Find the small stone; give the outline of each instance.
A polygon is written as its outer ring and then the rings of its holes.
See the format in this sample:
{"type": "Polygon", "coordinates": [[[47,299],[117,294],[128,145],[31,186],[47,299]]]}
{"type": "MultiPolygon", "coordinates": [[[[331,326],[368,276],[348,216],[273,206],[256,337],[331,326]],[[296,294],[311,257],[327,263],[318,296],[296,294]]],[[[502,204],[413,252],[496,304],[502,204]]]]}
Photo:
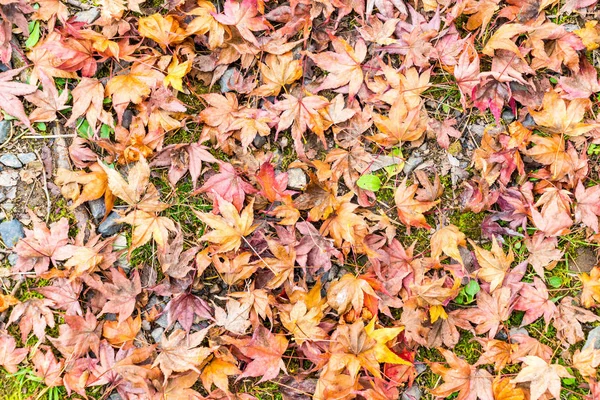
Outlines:
{"type": "Polygon", "coordinates": [[[228,68],[221,77],[219,81],[220,88],[222,93],[226,93],[231,91],[231,90],[228,85],[229,82],[234,73],[235,69],[236,68],[228,68]]]}
{"type": "Polygon", "coordinates": [[[21,168],[23,165],[17,156],[13,154],[8,153],[1,156],[0,157],[0,163],[1,163],[6,166],[12,168],[21,168]]]}
{"type": "Polygon", "coordinates": [[[0,211],[0,221],[4,221],[5,220],[7,215],[6,214],[4,211],[0,211]]]}
{"type": "Polygon", "coordinates": [[[253,145],[258,149],[262,148],[267,142],[267,141],[266,137],[259,135],[258,135],[254,138],[253,143],[253,145]]]}
{"type": "Polygon", "coordinates": [[[10,212],[15,208],[15,204],[11,202],[7,202],[3,204],[2,203],[2,207],[6,212],[10,212]]]}
{"type": "Polygon", "coordinates": [[[287,171],[288,175],[288,188],[300,190],[306,187],[307,183],[307,179],[306,175],[302,169],[298,168],[292,168],[287,171]]]}
{"type": "Polygon", "coordinates": [[[5,244],[8,248],[12,248],[19,240],[25,236],[23,226],[19,220],[13,219],[14,220],[7,221],[0,223],[0,236],[5,244]]]}
{"type": "Polygon", "coordinates": [[[35,153],[31,152],[27,153],[18,154],[17,156],[20,162],[24,165],[26,165],[32,162],[37,160],[37,157],[35,153]]]}
{"type": "Polygon", "coordinates": [[[18,259],[18,255],[15,253],[11,253],[10,255],[9,253],[8,259],[9,263],[11,266],[15,266],[18,259]]]}
{"type": "MultiPolygon", "coordinates": [[[[13,187],[8,188],[8,189],[5,194],[6,194],[6,199],[14,200],[16,197],[16,185],[11,186],[13,187]]],[[[17,172],[15,171],[14,171],[12,172],[17,172]]]]}
{"type": "Polygon", "coordinates": [[[600,349],[600,326],[591,330],[588,334],[588,336],[585,344],[583,348],[583,350],[585,350],[589,348],[600,349]]]}
{"type": "Polygon", "coordinates": [[[74,21],[78,22],[82,22],[88,24],[90,24],[97,20],[100,16],[100,10],[96,7],[89,8],[91,9],[81,11],[75,14],[75,16],[74,21]]]}
{"type": "Polygon", "coordinates": [[[104,237],[111,236],[119,232],[123,225],[123,224],[116,221],[122,217],[115,212],[111,212],[105,220],[98,226],[97,231],[100,234],[104,237]]]}
{"type": "Polygon", "coordinates": [[[163,328],[166,328],[168,325],[167,317],[167,313],[162,313],[159,318],[156,319],[155,322],[158,325],[163,328]]]}
{"type": "Polygon", "coordinates": [[[10,133],[11,127],[11,122],[9,121],[3,120],[1,121],[0,122],[0,144],[4,143],[8,138],[10,133]]]}
{"type": "Polygon", "coordinates": [[[505,341],[509,338],[508,337],[505,331],[501,330],[495,335],[494,339],[498,340],[505,341]]]}
{"type": "Polygon", "coordinates": [[[420,400],[422,396],[422,392],[420,388],[417,384],[412,384],[414,385],[404,391],[401,397],[401,400],[420,400]]]}
{"type": "Polygon", "coordinates": [[[133,114],[132,110],[128,109],[126,109],[123,115],[122,122],[121,124],[124,128],[129,129],[133,118],[133,114]]]}
{"type": "Polygon", "coordinates": [[[151,325],[149,321],[144,319],[142,322],[141,326],[142,330],[147,331],[149,331],[151,329],[151,325]]]}
{"type": "Polygon", "coordinates": [[[6,201],[7,195],[2,192],[0,192],[0,203],[2,203],[5,199],[6,201]]]}
{"type": "Polygon", "coordinates": [[[160,343],[161,341],[161,339],[165,329],[162,327],[158,327],[152,331],[151,334],[152,337],[155,343],[160,343]]]}
{"type": "Polygon", "coordinates": [[[529,114],[528,113],[522,123],[523,126],[527,128],[531,128],[535,126],[536,125],[535,121],[531,115],[529,114]]]}
{"type": "Polygon", "coordinates": [[[565,24],[563,25],[562,25],[567,32],[572,32],[581,28],[576,24],[565,24]]]}
{"type": "Polygon", "coordinates": [[[108,398],[108,400],[123,400],[121,396],[116,392],[113,392],[108,398]]]}
{"type": "Polygon", "coordinates": [[[518,334],[523,334],[527,336],[529,336],[529,334],[527,330],[523,328],[514,328],[514,327],[509,330],[509,336],[511,336],[511,337],[518,334]]]}
{"type": "Polygon", "coordinates": [[[515,115],[513,114],[512,110],[509,109],[502,111],[501,118],[508,124],[512,123],[515,119],[515,115]]]}
{"type": "Polygon", "coordinates": [[[105,216],[106,210],[104,197],[94,200],[88,201],[87,204],[91,214],[93,218],[97,221],[101,220],[105,216]]]}
{"type": "Polygon", "coordinates": [[[423,158],[419,156],[415,156],[411,155],[411,156],[405,163],[403,168],[403,172],[407,175],[409,174],[416,168],[421,164],[422,164],[424,159],[423,158]]]}

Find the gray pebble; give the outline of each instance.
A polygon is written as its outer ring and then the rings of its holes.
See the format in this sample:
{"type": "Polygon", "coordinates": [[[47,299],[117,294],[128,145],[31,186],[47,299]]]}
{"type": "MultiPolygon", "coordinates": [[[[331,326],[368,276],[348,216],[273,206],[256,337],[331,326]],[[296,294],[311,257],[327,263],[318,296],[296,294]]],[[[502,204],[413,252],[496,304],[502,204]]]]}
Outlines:
{"type": "Polygon", "coordinates": [[[231,90],[228,85],[229,82],[234,73],[235,69],[236,68],[230,68],[225,71],[225,72],[221,77],[219,81],[220,88],[222,93],[226,93],[231,91],[231,90]]]}
{"type": "Polygon", "coordinates": [[[116,392],[113,392],[108,398],[108,400],[123,400],[121,396],[116,392]]]}
{"type": "Polygon", "coordinates": [[[5,202],[7,203],[2,204],[2,209],[7,212],[11,212],[15,207],[14,203],[9,202],[5,202]]]}
{"type": "Polygon", "coordinates": [[[527,114],[523,122],[522,123],[523,126],[527,128],[531,128],[535,126],[536,124],[533,118],[530,114],[527,114]]]}
{"type": "Polygon", "coordinates": [[[409,174],[416,168],[421,164],[422,164],[424,159],[418,156],[414,156],[410,155],[412,156],[406,161],[404,166],[403,169],[404,174],[408,175],[409,174]]]}
{"type": "Polygon", "coordinates": [[[129,129],[133,118],[133,113],[130,109],[126,109],[123,115],[123,116],[121,124],[124,128],[129,129]]]}
{"type": "Polygon", "coordinates": [[[515,119],[515,115],[513,114],[512,110],[508,109],[503,111],[501,116],[504,121],[508,124],[512,123],[515,119]]]}
{"type": "Polygon", "coordinates": [[[6,218],[6,213],[4,211],[0,211],[0,221],[4,221],[6,218]]]}
{"type": "Polygon", "coordinates": [[[164,332],[164,328],[160,327],[158,327],[152,331],[151,334],[152,337],[155,343],[160,343],[161,341],[162,336],[164,332]]]}
{"type": "Polygon", "coordinates": [[[0,203],[2,203],[5,199],[6,201],[7,195],[2,192],[0,192],[0,203]]]}
{"type": "Polygon", "coordinates": [[[0,163],[1,163],[6,166],[12,168],[21,168],[23,165],[20,161],[18,157],[13,154],[8,153],[1,156],[0,157],[0,163]]]}
{"type": "Polygon", "coordinates": [[[592,347],[595,349],[600,349],[600,326],[598,326],[590,331],[587,338],[586,342],[583,348],[583,350],[585,350],[592,347]]]}
{"type": "Polygon", "coordinates": [[[89,208],[91,214],[93,218],[97,221],[98,221],[104,218],[106,211],[104,196],[100,198],[95,200],[88,201],[87,204],[89,208]]]}
{"type": "Polygon", "coordinates": [[[11,253],[10,255],[9,253],[8,259],[9,263],[11,266],[15,266],[18,259],[18,255],[15,253],[11,253]]]}
{"type": "Polygon", "coordinates": [[[11,128],[11,124],[10,121],[3,120],[1,121],[0,122],[0,144],[4,143],[8,138],[10,133],[11,128]]]}
{"type": "Polygon", "coordinates": [[[75,16],[74,20],[77,22],[81,22],[85,23],[90,24],[97,20],[100,16],[100,10],[96,7],[89,8],[91,9],[81,11],[76,13],[75,16]]]}
{"type": "Polygon", "coordinates": [[[401,400],[420,400],[422,396],[422,392],[420,388],[417,384],[412,384],[414,385],[404,391],[401,397],[401,400]]]}
{"type": "Polygon", "coordinates": [[[123,225],[123,224],[116,221],[122,217],[115,212],[111,212],[105,220],[98,226],[97,231],[100,234],[104,237],[111,236],[119,232],[123,225]]]}
{"type": "Polygon", "coordinates": [[[260,135],[256,135],[256,136],[253,141],[253,145],[258,149],[262,148],[267,142],[267,141],[266,137],[260,135]]]}
{"type": "Polygon", "coordinates": [[[167,313],[165,313],[163,312],[160,316],[160,317],[155,320],[155,323],[161,327],[163,328],[167,328],[168,324],[167,319],[167,313]]]}
{"type": "Polygon", "coordinates": [[[20,162],[24,165],[30,164],[29,163],[37,160],[37,157],[35,153],[31,152],[27,153],[18,154],[17,156],[20,162]]]}
{"type": "Polygon", "coordinates": [[[23,226],[19,220],[13,219],[14,220],[7,221],[0,223],[0,236],[5,244],[8,248],[12,248],[19,240],[25,236],[23,226]]]}
{"type": "Polygon", "coordinates": [[[302,169],[298,168],[292,168],[287,171],[288,175],[288,188],[299,190],[304,188],[307,184],[307,179],[306,175],[302,169]]]}

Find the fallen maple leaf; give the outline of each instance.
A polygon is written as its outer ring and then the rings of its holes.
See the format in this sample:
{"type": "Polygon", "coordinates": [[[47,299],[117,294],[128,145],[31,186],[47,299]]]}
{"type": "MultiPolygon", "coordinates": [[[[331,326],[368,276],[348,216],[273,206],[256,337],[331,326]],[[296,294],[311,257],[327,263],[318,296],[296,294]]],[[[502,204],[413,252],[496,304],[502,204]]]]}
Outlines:
{"type": "Polygon", "coordinates": [[[219,212],[219,206],[220,202],[217,200],[219,197],[228,202],[232,203],[238,211],[242,210],[246,194],[252,194],[256,192],[255,188],[243,179],[231,164],[222,161],[219,165],[219,173],[212,176],[204,183],[205,184],[193,193],[207,193],[213,200],[213,208],[215,212],[219,212]]]}
{"type": "Polygon", "coordinates": [[[561,378],[573,378],[564,366],[556,364],[550,364],[536,356],[527,356],[520,359],[526,365],[511,382],[514,383],[521,383],[530,382],[530,394],[531,400],[537,400],[544,395],[547,391],[556,398],[560,398],[561,382],[561,378]]]}
{"type": "Polygon", "coordinates": [[[457,400],[490,400],[494,399],[492,389],[492,377],[490,373],[483,369],[478,369],[470,365],[450,351],[442,348],[437,349],[441,352],[450,368],[445,367],[440,363],[432,363],[430,367],[434,373],[441,375],[445,382],[431,391],[436,396],[448,396],[453,393],[458,391],[457,400]]]}
{"type": "Polygon", "coordinates": [[[216,358],[208,364],[203,370],[200,376],[202,383],[205,389],[210,392],[213,385],[227,393],[229,390],[229,376],[241,374],[241,372],[233,362],[223,359],[216,358]]]}
{"type": "Polygon", "coordinates": [[[128,181],[126,181],[119,172],[100,161],[99,164],[106,174],[109,188],[112,193],[119,198],[135,209],[145,213],[158,212],[165,209],[169,206],[161,202],[159,198],[159,193],[155,186],[149,182],[150,174],[150,168],[145,158],[141,156],[136,164],[129,168],[128,175],[128,181]]]}
{"type": "Polygon", "coordinates": [[[174,330],[167,339],[164,333],[158,348],[158,355],[153,362],[152,366],[159,366],[162,372],[168,377],[174,372],[185,372],[191,370],[201,374],[199,367],[206,358],[212,353],[213,349],[205,347],[199,347],[207,333],[207,328],[189,335],[184,330],[174,330]]]}
{"type": "Polygon", "coordinates": [[[94,78],[88,78],[84,77],[77,86],[71,93],[73,97],[73,106],[70,117],[65,124],[67,126],[74,126],[77,119],[85,114],[87,120],[91,128],[95,129],[103,107],[104,93],[104,86],[100,81],[94,78]]]}
{"type": "Polygon", "coordinates": [[[217,201],[219,204],[220,217],[211,213],[204,213],[193,211],[200,220],[213,229],[212,231],[204,234],[199,240],[211,242],[219,245],[218,252],[226,252],[239,249],[242,243],[242,239],[254,231],[256,227],[253,223],[253,199],[240,214],[234,205],[224,200],[217,195],[217,201]]]}
{"type": "Polygon", "coordinates": [[[395,202],[400,220],[407,226],[407,230],[410,231],[410,227],[413,227],[429,229],[431,228],[425,219],[423,213],[434,207],[440,200],[423,202],[414,199],[418,189],[418,185],[414,184],[410,186],[406,185],[407,178],[405,177],[396,189],[394,196],[395,202]]]}
{"type": "Polygon", "coordinates": [[[49,229],[45,223],[32,213],[33,221],[33,230],[25,229],[26,236],[17,243],[15,247],[15,251],[18,256],[17,261],[13,269],[20,272],[26,272],[33,269],[38,276],[47,271],[51,263],[56,266],[57,261],[61,261],[68,258],[73,254],[74,248],[69,245],[70,240],[68,235],[69,223],[66,218],[62,218],[57,222],[51,224],[49,229]]]}
{"type": "Polygon", "coordinates": [[[482,248],[478,246],[472,241],[469,241],[473,247],[480,268],[476,273],[478,278],[486,282],[490,283],[490,292],[494,292],[497,288],[501,286],[513,260],[514,262],[514,255],[511,248],[506,255],[503,252],[495,237],[493,237],[491,251],[482,248]]]}
{"type": "Polygon", "coordinates": [[[175,15],[169,15],[163,16],[158,13],[156,13],[147,17],[142,17],[138,19],[138,30],[141,36],[150,38],[159,44],[164,51],[168,46],[182,42],[187,37],[185,30],[179,26],[179,22],[175,15]]]}
{"type": "Polygon", "coordinates": [[[177,229],[174,223],[170,218],[158,216],[155,214],[140,210],[136,210],[131,212],[124,217],[119,219],[119,221],[133,226],[133,232],[129,252],[130,256],[133,250],[145,244],[152,238],[161,250],[167,244],[167,240],[170,232],[176,233],[177,229]]]}
{"type": "Polygon", "coordinates": [[[263,16],[258,16],[257,4],[257,0],[244,0],[240,1],[234,0],[226,0],[223,10],[223,14],[213,14],[213,18],[224,25],[232,26],[236,28],[244,39],[258,47],[259,43],[252,32],[265,30],[270,28],[270,25],[263,16]]]}
{"type": "Polygon", "coordinates": [[[554,303],[548,298],[548,294],[546,286],[539,278],[534,277],[533,285],[525,282],[519,292],[519,296],[515,304],[515,310],[526,311],[522,321],[521,326],[527,325],[533,322],[543,315],[545,323],[549,324],[550,321],[558,311],[558,310],[554,303]]]}
{"type": "Polygon", "coordinates": [[[579,277],[583,284],[583,288],[581,296],[581,300],[583,307],[590,308],[596,304],[600,303],[600,267],[596,266],[589,273],[582,273],[579,277]]]}
{"type": "Polygon", "coordinates": [[[589,124],[581,122],[586,111],[591,105],[589,99],[576,99],[568,102],[561,98],[557,92],[553,91],[549,91],[544,96],[542,110],[537,111],[530,108],[529,112],[538,126],[543,127],[545,131],[551,134],[564,134],[570,136],[578,136],[586,133],[596,128],[596,124],[589,124]]]}
{"type": "Polygon", "coordinates": [[[22,71],[23,67],[18,69],[10,70],[0,73],[0,108],[18,119],[33,132],[33,129],[24,109],[22,102],[17,97],[31,94],[38,90],[36,86],[14,81],[12,80],[22,71]]]}
{"type": "Polygon", "coordinates": [[[19,370],[18,366],[26,357],[29,351],[27,348],[17,348],[15,339],[11,336],[0,332],[0,366],[4,367],[8,373],[13,374],[19,370]]]}
{"type": "Polygon", "coordinates": [[[277,96],[285,86],[293,83],[301,77],[303,72],[302,65],[300,60],[294,60],[294,55],[290,52],[282,55],[268,54],[265,59],[265,63],[259,64],[263,85],[253,90],[251,94],[259,96],[277,96]]]}
{"type": "Polygon", "coordinates": [[[257,377],[262,376],[259,382],[263,382],[275,379],[281,370],[287,373],[282,357],[288,346],[288,341],[283,334],[279,334],[275,335],[263,326],[259,326],[254,332],[251,339],[245,339],[235,344],[241,353],[252,360],[248,363],[243,372],[236,380],[246,377],[257,377]]]}
{"type": "Polygon", "coordinates": [[[337,88],[343,86],[348,85],[349,99],[352,99],[358,92],[363,82],[364,78],[361,64],[365,59],[367,52],[367,48],[365,42],[361,39],[357,40],[354,49],[343,39],[330,34],[329,36],[335,52],[323,52],[316,54],[307,54],[320,68],[329,72],[317,90],[318,91],[337,88]]]}

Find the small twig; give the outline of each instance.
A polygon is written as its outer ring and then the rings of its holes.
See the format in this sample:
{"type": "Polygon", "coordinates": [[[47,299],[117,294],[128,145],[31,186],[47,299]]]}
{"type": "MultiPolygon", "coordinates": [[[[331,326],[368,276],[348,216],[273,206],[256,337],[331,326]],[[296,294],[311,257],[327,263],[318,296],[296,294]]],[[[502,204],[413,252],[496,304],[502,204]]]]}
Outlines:
{"type": "Polygon", "coordinates": [[[63,138],[70,138],[78,136],[75,134],[54,134],[52,135],[29,135],[21,136],[25,139],[44,139],[63,138]]]}
{"type": "MultiPolygon", "coordinates": [[[[47,212],[45,220],[48,223],[51,210],[51,200],[48,189],[48,185],[46,173],[45,168],[42,167],[42,172],[43,184],[42,188],[45,194],[47,202],[47,212]]],[[[43,161],[38,151],[36,149],[35,153],[38,158],[43,167],[43,161]]]]}
{"type": "Polygon", "coordinates": [[[77,0],[65,0],[66,3],[75,7],[77,7],[83,10],[88,10],[92,8],[92,6],[83,3],[77,0]]]}

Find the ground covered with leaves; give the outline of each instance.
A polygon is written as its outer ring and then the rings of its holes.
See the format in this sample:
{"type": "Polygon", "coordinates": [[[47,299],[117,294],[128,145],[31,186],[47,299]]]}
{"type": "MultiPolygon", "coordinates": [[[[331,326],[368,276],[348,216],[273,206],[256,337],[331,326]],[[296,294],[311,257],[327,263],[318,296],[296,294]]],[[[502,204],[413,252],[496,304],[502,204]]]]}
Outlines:
{"type": "Polygon", "coordinates": [[[493,400],[600,399],[600,268],[598,262],[600,199],[600,81],[600,12],[597,0],[404,0],[184,1],[103,0],[96,4],[74,0],[0,0],[0,285],[0,398],[13,400],[79,398],[124,399],[422,399],[493,400]]]}

